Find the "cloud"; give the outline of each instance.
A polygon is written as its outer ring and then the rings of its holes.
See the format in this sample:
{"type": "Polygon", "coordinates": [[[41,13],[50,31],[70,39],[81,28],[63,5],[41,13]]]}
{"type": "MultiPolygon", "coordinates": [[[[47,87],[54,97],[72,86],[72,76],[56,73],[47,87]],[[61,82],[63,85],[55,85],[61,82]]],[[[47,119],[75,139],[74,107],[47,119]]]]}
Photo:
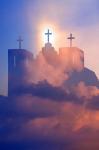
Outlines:
{"type": "Polygon", "coordinates": [[[66,74],[64,74],[64,68],[63,70],[60,66],[58,69],[57,64],[55,68],[54,65],[49,64],[46,60],[42,53],[40,53],[40,54],[35,61],[35,63],[34,61],[32,65],[31,63],[31,69],[30,67],[33,82],[36,83],[39,81],[47,80],[48,82],[49,83],[53,85],[61,85],[65,79],[66,80],[68,77],[68,75],[66,74]]]}
{"type": "Polygon", "coordinates": [[[94,97],[99,96],[99,88],[98,88],[95,86],[86,86],[84,82],[79,82],[79,83],[75,89],[74,87],[74,90],[78,97],[85,97],[85,99],[92,99],[94,97]]]}
{"type": "MultiPolygon", "coordinates": [[[[35,62],[30,62],[30,65],[25,64],[27,79],[26,77],[27,82],[14,89],[12,96],[8,97],[4,103],[2,99],[0,113],[1,123],[1,127],[2,133],[0,137],[0,142],[11,143],[18,143],[19,147],[23,146],[23,142],[25,142],[28,148],[29,142],[33,144],[31,144],[30,148],[34,149],[36,146],[38,150],[39,148],[37,145],[41,144],[41,149],[43,149],[43,145],[47,149],[45,143],[52,145],[53,149],[57,148],[57,143],[64,149],[79,149],[79,146],[83,144],[87,140],[89,142],[99,136],[95,133],[99,131],[99,109],[94,105],[98,104],[99,94],[99,89],[95,86],[87,86],[85,81],[79,80],[75,86],[71,86],[71,90],[67,87],[69,86],[62,84],[72,75],[73,71],[75,72],[71,66],[70,73],[67,73],[69,63],[65,63],[63,60],[63,65],[57,66],[55,61],[49,61],[45,59],[41,52],[39,56],[33,61],[35,62]],[[93,134],[94,135],[92,139],[88,138],[93,134]],[[77,142],[80,136],[79,145],[77,142]],[[74,138],[77,145],[74,144],[74,138]],[[83,141],[82,143],[82,139],[86,139],[83,141]],[[36,145],[34,144],[36,140],[36,145]],[[73,148],[71,142],[74,146],[73,148]],[[54,147],[53,145],[54,142],[54,147]]],[[[92,71],[91,73],[87,68],[88,74],[92,73],[92,74],[98,82],[95,75],[94,76],[92,71]]],[[[97,143],[93,142],[93,145],[99,147],[97,143]]],[[[79,72],[76,71],[77,75],[79,72]]],[[[86,144],[85,149],[87,146],[87,142],[86,144]]],[[[85,67],[84,70],[85,72],[85,67]]]]}
{"type": "MultiPolygon", "coordinates": [[[[97,101],[99,97],[99,90],[94,84],[95,82],[98,83],[98,81],[94,73],[85,68],[81,72],[75,67],[75,63],[71,64],[67,61],[65,61],[65,56],[62,60],[56,53],[56,59],[51,60],[43,55],[41,51],[37,58],[32,62],[24,63],[26,71],[25,77],[26,81],[21,86],[20,81],[18,87],[13,86],[12,96],[9,96],[4,104],[2,100],[0,112],[2,134],[0,138],[1,143],[5,142],[8,143],[14,143],[23,144],[23,142],[27,143],[27,147],[29,141],[35,143],[33,142],[37,141],[37,146],[39,143],[44,143],[40,145],[44,146],[46,140],[46,143],[54,143],[56,147],[58,142],[65,150],[66,148],[70,149],[72,148],[71,144],[76,137],[76,141],[79,139],[79,135],[84,137],[87,140],[93,132],[96,136],[96,131],[99,132],[99,109],[95,107],[96,104],[93,105],[94,100],[97,96],[97,101]],[[81,73],[80,80],[76,77],[78,81],[76,85],[72,85],[70,90],[65,82],[76,72],[76,76],[77,75],[81,73]],[[87,73],[92,81],[92,86],[86,84],[86,75],[87,73]],[[88,130],[91,133],[88,135],[84,132],[88,130]],[[82,81],[82,76],[85,77],[84,81],[82,81]],[[93,83],[93,77],[96,80],[93,83]],[[61,63],[57,63],[58,60],[61,63]],[[88,72],[83,74],[82,72],[88,72]],[[64,146],[64,143],[68,144],[64,146]]],[[[80,59],[77,59],[76,65],[79,68],[80,59]]],[[[78,58],[81,56],[78,50],[77,57],[78,58]]],[[[75,149],[79,147],[78,145],[74,145],[75,149]]],[[[31,145],[31,148],[34,149],[34,145],[31,145]]],[[[89,142],[92,140],[90,139],[87,141],[89,142]]],[[[82,146],[82,141],[80,141],[80,142],[82,146]]],[[[71,57],[71,50],[70,55],[71,57]]]]}
{"type": "Polygon", "coordinates": [[[17,96],[8,97],[10,98],[1,97],[0,114],[0,131],[2,131],[0,137],[0,142],[3,147],[14,147],[17,145],[18,149],[22,148],[27,150],[29,149],[37,149],[41,148],[42,150],[50,148],[57,150],[57,147],[60,147],[59,150],[62,148],[65,149],[79,149],[79,147],[84,144],[84,148],[82,146],[82,150],[87,147],[89,150],[91,146],[98,148],[99,146],[97,139],[99,130],[99,110],[95,108],[90,107],[89,108],[90,104],[94,106],[91,102],[95,102],[94,99],[97,94],[97,102],[99,97],[97,92],[98,90],[94,87],[88,87],[83,83],[79,83],[75,91],[75,95],[77,94],[78,98],[70,93],[62,97],[58,98],[58,93],[62,91],[64,93],[61,88],[52,87],[52,86],[45,82],[46,83],[36,85],[30,89],[31,93],[25,93],[24,88],[23,91],[24,91],[22,95],[18,94],[17,96]],[[39,91],[45,91],[47,89],[48,91],[52,90],[55,95],[51,94],[50,96],[51,92],[45,92],[45,98],[44,93],[42,98],[42,92],[39,95],[39,91]],[[38,90],[37,96],[33,95],[34,87],[37,88],[36,93],[38,90]],[[76,103],[77,99],[84,102],[76,103]],[[93,141],[89,146],[87,144],[93,141]],[[57,93],[54,93],[56,89],[57,93]],[[86,100],[89,98],[91,100],[86,100]],[[85,101],[87,101],[86,106],[85,101]],[[4,142],[6,146],[3,144],[4,142]],[[25,147],[24,144],[22,144],[25,143],[25,147]]]}
{"type": "Polygon", "coordinates": [[[2,145],[4,141],[8,147],[13,145],[13,147],[15,147],[17,143],[17,146],[19,149],[24,146],[23,142],[25,142],[25,147],[24,149],[32,148],[39,149],[39,143],[41,147],[41,149],[47,149],[46,144],[49,145],[50,148],[53,147],[53,149],[57,149],[58,145],[61,148],[65,149],[67,148],[71,150],[72,149],[79,149],[80,146],[84,144],[84,146],[82,146],[82,150],[88,146],[88,150],[89,150],[91,146],[94,147],[99,148],[98,141],[94,139],[98,139],[99,125],[99,111],[88,110],[87,108],[83,107],[83,105],[76,105],[72,103],[68,102],[55,102],[49,99],[50,100],[44,100],[29,96],[23,96],[21,97],[13,97],[13,101],[10,99],[12,104],[15,101],[13,105],[13,109],[20,114],[21,114],[21,119],[17,112],[14,116],[14,117],[10,116],[3,120],[1,125],[2,133],[0,137],[0,145],[2,145]],[[33,116],[29,117],[31,113],[32,114],[36,114],[38,111],[38,115],[33,116]],[[88,145],[91,141],[93,141],[92,143],[88,145]],[[43,115],[45,111],[46,115],[43,115]],[[23,111],[25,115],[22,114],[23,111]]]}

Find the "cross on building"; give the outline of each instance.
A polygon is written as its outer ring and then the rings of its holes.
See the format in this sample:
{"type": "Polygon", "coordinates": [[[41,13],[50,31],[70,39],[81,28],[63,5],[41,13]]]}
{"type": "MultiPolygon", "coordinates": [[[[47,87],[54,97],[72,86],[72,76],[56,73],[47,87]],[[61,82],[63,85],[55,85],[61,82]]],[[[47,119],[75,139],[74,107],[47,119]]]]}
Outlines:
{"type": "Polygon", "coordinates": [[[19,43],[19,49],[21,49],[21,44],[23,41],[23,40],[20,35],[18,40],[17,40],[19,43]]]}
{"type": "Polygon", "coordinates": [[[70,33],[70,37],[66,38],[70,40],[70,47],[72,47],[72,40],[76,38],[72,36],[72,33],[70,33]]]}
{"type": "Polygon", "coordinates": [[[44,34],[47,35],[47,41],[49,44],[49,39],[50,35],[52,35],[52,33],[50,33],[49,28],[47,33],[44,34]]]}

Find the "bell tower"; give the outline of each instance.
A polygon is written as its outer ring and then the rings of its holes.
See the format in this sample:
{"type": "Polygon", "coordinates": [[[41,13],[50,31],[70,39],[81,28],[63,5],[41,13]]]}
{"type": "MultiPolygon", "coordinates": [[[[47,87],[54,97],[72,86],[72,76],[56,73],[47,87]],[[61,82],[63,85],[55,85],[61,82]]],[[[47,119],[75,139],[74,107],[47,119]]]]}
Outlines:
{"type": "Polygon", "coordinates": [[[33,61],[33,54],[30,52],[26,50],[21,48],[21,42],[24,41],[20,38],[22,40],[18,40],[19,42],[19,49],[8,49],[8,93],[9,97],[11,94],[12,96],[15,90],[18,86],[26,84],[27,82],[28,74],[27,76],[28,72],[27,74],[28,67],[30,62],[33,61]]]}

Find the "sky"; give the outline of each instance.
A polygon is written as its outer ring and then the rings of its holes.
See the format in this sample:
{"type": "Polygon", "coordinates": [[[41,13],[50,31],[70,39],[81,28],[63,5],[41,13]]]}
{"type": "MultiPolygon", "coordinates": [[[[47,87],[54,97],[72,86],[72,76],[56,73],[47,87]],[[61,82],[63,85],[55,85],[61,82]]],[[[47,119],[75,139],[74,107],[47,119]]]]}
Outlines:
{"type": "Polygon", "coordinates": [[[73,44],[83,50],[85,55],[85,65],[89,68],[96,72],[96,73],[99,78],[99,71],[98,67],[99,63],[99,58],[98,60],[99,52],[98,48],[99,42],[98,43],[99,35],[99,28],[98,30],[99,22],[99,1],[97,0],[61,0],[63,1],[57,0],[52,0],[48,1],[44,0],[16,0],[18,1],[10,0],[11,1],[5,0],[0,0],[0,94],[6,94],[7,92],[7,79],[8,63],[7,65],[8,60],[7,56],[8,52],[8,49],[18,48],[18,46],[17,39],[20,34],[23,37],[24,41],[22,47],[34,53],[34,55],[38,53],[44,45],[42,34],[43,30],[44,32],[44,27],[48,28],[50,27],[52,28],[54,33],[55,33],[55,41],[53,45],[58,52],[59,47],[69,46],[68,45],[68,40],[66,39],[71,32],[73,33],[73,34],[76,38],[73,44]]]}

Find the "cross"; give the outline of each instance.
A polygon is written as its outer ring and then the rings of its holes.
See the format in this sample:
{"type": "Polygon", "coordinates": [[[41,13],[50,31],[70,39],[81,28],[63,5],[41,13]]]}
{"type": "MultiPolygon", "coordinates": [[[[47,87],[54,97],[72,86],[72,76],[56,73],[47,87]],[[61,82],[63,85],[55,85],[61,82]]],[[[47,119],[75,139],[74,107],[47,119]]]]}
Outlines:
{"type": "Polygon", "coordinates": [[[51,33],[50,32],[48,28],[48,32],[44,34],[47,35],[48,39],[48,44],[49,42],[49,36],[53,34],[51,33]]]}
{"type": "Polygon", "coordinates": [[[70,33],[70,37],[66,38],[70,40],[70,47],[72,47],[72,40],[76,38],[72,36],[72,33],[70,33]]]}
{"type": "Polygon", "coordinates": [[[22,38],[21,37],[20,35],[18,40],[17,40],[19,43],[19,49],[21,49],[21,42],[23,42],[22,38]]]}

